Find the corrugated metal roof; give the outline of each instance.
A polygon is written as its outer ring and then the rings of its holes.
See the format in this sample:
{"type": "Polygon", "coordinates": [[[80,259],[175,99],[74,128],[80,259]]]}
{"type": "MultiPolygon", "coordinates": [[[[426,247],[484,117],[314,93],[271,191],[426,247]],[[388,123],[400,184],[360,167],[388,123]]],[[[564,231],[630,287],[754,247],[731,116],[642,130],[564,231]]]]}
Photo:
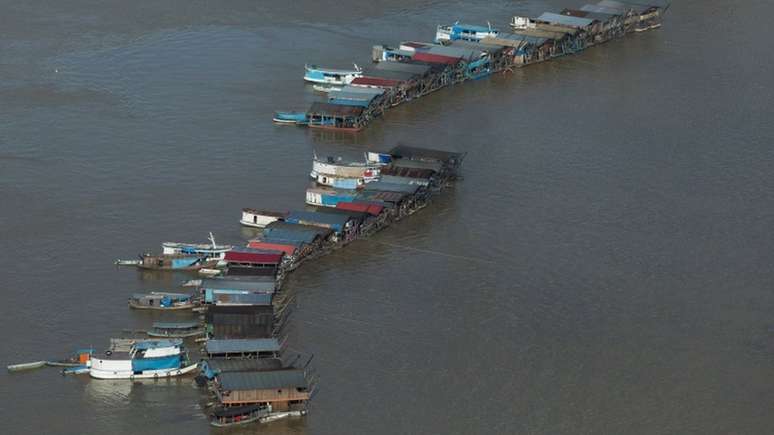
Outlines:
{"type": "Polygon", "coordinates": [[[217,376],[218,382],[222,390],[236,391],[237,390],[259,390],[291,388],[308,388],[308,383],[303,370],[278,370],[274,371],[248,372],[231,372],[223,373],[217,376]]]}
{"type": "Polygon", "coordinates": [[[274,250],[279,252],[283,252],[287,255],[293,255],[298,248],[296,245],[288,244],[271,243],[269,242],[258,240],[250,240],[248,243],[248,247],[259,249],[270,250],[274,250]]]}
{"type": "Polygon", "coordinates": [[[529,45],[540,46],[544,44],[549,39],[544,37],[540,37],[509,33],[500,33],[497,38],[484,38],[482,41],[489,43],[512,47],[519,48],[529,45]]]}
{"type": "Polygon", "coordinates": [[[431,179],[436,171],[429,169],[419,169],[403,167],[398,167],[390,165],[390,166],[383,167],[380,171],[382,175],[389,175],[394,176],[415,178],[422,179],[431,179]]]}
{"type": "Polygon", "coordinates": [[[503,46],[495,44],[487,43],[482,40],[478,42],[473,41],[461,40],[454,40],[449,42],[449,45],[453,47],[473,49],[481,52],[496,53],[503,50],[503,46]]]}
{"type": "Polygon", "coordinates": [[[246,339],[224,340],[208,340],[205,347],[207,353],[212,354],[237,353],[270,352],[278,352],[280,349],[280,342],[275,338],[262,338],[260,339],[246,339]]]}
{"type": "Polygon", "coordinates": [[[400,80],[386,79],[378,77],[371,77],[363,76],[355,79],[350,83],[353,85],[369,86],[388,87],[394,87],[400,85],[400,80]]]}
{"type": "Polygon", "coordinates": [[[414,56],[414,60],[425,62],[437,64],[454,65],[462,60],[458,57],[453,57],[430,53],[422,51],[424,52],[417,52],[414,56]]]}
{"type": "Polygon", "coordinates": [[[577,17],[553,13],[551,12],[545,12],[537,18],[537,20],[544,21],[551,23],[579,28],[587,27],[593,23],[593,19],[577,17]]]}
{"type": "Polygon", "coordinates": [[[258,358],[256,359],[216,359],[204,361],[211,368],[211,370],[222,373],[229,372],[243,372],[281,369],[283,365],[282,361],[277,358],[258,358]]]}
{"type": "Polygon", "coordinates": [[[472,48],[436,45],[433,45],[426,48],[418,50],[417,53],[422,52],[426,52],[439,55],[458,58],[462,58],[466,60],[477,59],[482,56],[483,52],[472,48]]]}
{"type": "Polygon", "coordinates": [[[311,106],[308,112],[311,115],[320,115],[342,117],[359,117],[363,111],[363,107],[345,106],[321,102],[314,102],[311,106]]]}
{"type": "Polygon", "coordinates": [[[275,231],[281,230],[299,233],[314,233],[322,236],[326,236],[330,234],[331,230],[327,228],[323,228],[311,225],[296,224],[284,222],[273,222],[264,227],[264,234],[270,234],[275,231]]]}
{"type": "Polygon", "coordinates": [[[390,183],[382,181],[375,182],[368,183],[364,186],[363,191],[395,192],[399,192],[408,194],[412,194],[416,193],[420,186],[416,185],[404,184],[390,183]]]}
{"type": "Polygon", "coordinates": [[[199,288],[213,290],[238,290],[254,292],[261,292],[274,291],[276,288],[276,282],[274,278],[268,278],[262,281],[253,279],[237,279],[226,277],[221,278],[213,278],[203,279],[199,288]]]}
{"type": "Polygon", "coordinates": [[[375,98],[376,94],[359,92],[337,91],[333,90],[328,92],[329,99],[345,99],[358,100],[368,102],[375,98]]]}
{"type": "Polygon", "coordinates": [[[244,263],[267,264],[277,264],[281,263],[285,252],[257,250],[259,249],[243,248],[235,248],[225,254],[225,259],[227,262],[244,263]]]}
{"type": "Polygon", "coordinates": [[[420,160],[429,160],[441,162],[448,162],[454,159],[461,159],[466,154],[435,149],[415,147],[404,145],[398,145],[390,150],[389,154],[393,156],[405,159],[420,160]]]}
{"type": "Polygon", "coordinates": [[[430,66],[426,65],[415,64],[403,62],[388,61],[384,61],[376,64],[374,68],[379,70],[394,71],[398,71],[405,72],[417,75],[423,75],[430,71],[430,66]]]}
{"type": "Polygon", "coordinates": [[[297,220],[309,222],[314,222],[327,225],[333,225],[344,226],[350,220],[349,216],[342,214],[323,213],[308,211],[294,211],[289,213],[288,219],[293,220],[297,220]]]}
{"type": "Polygon", "coordinates": [[[341,88],[341,92],[365,94],[378,95],[383,94],[386,90],[379,88],[370,88],[347,85],[341,88]]]}
{"type": "Polygon", "coordinates": [[[393,167],[402,168],[427,169],[429,169],[439,173],[443,166],[440,162],[433,162],[416,160],[404,159],[396,159],[391,163],[393,167]]]}
{"type": "Polygon", "coordinates": [[[404,199],[408,195],[400,192],[378,191],[364,191],[357,195],[359,196],[356,199],[366,201],[380,201],[393,203],[397,203],[404,199]]]}

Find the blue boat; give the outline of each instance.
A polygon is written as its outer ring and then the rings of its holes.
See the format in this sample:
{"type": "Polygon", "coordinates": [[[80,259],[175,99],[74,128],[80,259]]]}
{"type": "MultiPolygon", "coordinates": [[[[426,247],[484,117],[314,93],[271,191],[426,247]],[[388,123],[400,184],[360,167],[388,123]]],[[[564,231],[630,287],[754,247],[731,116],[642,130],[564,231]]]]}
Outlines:
{"type": "Polygon", "coordinates": [[[354,65],[354,69],[349,70],[325,68],[320,66],[307,64],[305,67],[305,71],[304,80],[310,82],[331,85],[346,85],[351,83],[356,78],[362,76],[362,70],[356,65],[354,65]]]}
{"type": "Polygon", "coordinates": [[[306,112],[294,112],[278,111],[274,113],[273,122],[281,124],[307,125],[308,119],[306,112]]]}
{"type": "Polygon", "coordinates": [[[452,25],[438,25],[435,42],[440,43],[447,41],[461,40],[468,41],[477,42],[484,38],[490,37],[495,38],[499,34],[498,30],[491,27],[491,25],[483,26],[455,23],[452,25]]]}

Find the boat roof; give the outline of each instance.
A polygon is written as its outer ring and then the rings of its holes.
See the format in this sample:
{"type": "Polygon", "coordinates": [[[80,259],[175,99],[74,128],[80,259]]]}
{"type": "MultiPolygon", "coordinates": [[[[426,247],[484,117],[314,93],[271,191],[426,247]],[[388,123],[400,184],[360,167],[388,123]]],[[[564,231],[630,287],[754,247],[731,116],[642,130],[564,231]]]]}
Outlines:
{"type": "Polygon", "coordinates": [[[346,106],[320,102],[314,102],[308,111],[309,114],[314,115],[323,115],[343,117],[359,117],[362,113],[364,108],[355,106],[346,106]]]}
{"type": "Polygon", "coordinates": [[[409,194],[415,194],[420,187],[419,185],[393,183],[382,181],[377,181],[375,182],[368,183],[363,187],[363,191],[395,192],[399,192],[409,194]]]}
{"type": "Polygon", "coordinates": [[[136,293],[132,295],[132,299],[160,299],[164,298],[184,300],[193,297],[189,294],[178,293],[156,292],[151,292],[149,293],[136,293]]]}
{"type": "Polygon", "coordinates": [[[537,18],[537,20],[544,21],[555,24],[574,27],[586,27],[592,24],[595,20],[587,18],[576,17],[549,12],[545,12],[537,18]]]}
{"type": "Polygon", "coordinates": [[[331,225],[344,225],[351,220],[349,216],[345,214],[340,214],[322,213],[314,211],[294,211],[289,214],[288,219],[331,225]]]}
{"type": "Polygon", "coordinates": [[[270,234],[275,231],[280,230],[288,231],[298,233],[312,233],[323,236],[328,235],[333,231],[329,229],[311,225],[300,224],[296,224],[285,222],[273,222],[265,227],[264,234],[270,234]]]}
{"type": "Polygon", "coordinates": [[[439,162],[405,159],[396,159],[390,164],[394,167],[401,168],[426,169],[432,170],[438,172],[442,169],[443,165],[439,162]]]}
{"type": "Polygon", "coordinates": [[[487,43],[519,48],[528,45],[532,45],[539,46],[547,42],[549,38],[512,33],[500,33],[497,38],[488,37],[481,40],[487,43]]]}
{"type": "Polygon", "coordinates": [[[167,340],[148,340],[138,341],[132,345],[136,350],[156,349],[157,348],[174,347],[182,345],[182,340],[178,339],[171,339],[167,340]]]}
{"type": "Polygon", "coordinates": [[[491,31],[496,32],[496,29],[485,26],[479,25],[475,25],[460,23],[456,23],[448,27],[480,32],[489,32],[491,31]]]}
{"type": "Polygon", "coordinates": [[[207,353],[213,354],[230,353],[270,352],[276,352],[282,349],[277,338],[262,338],[260,339],[243,339],[221,340],[208,340],[205,347],[207,353]]]}
{"type": "MultiPolygon", "coordinates": [[[[288,213],[286,212],[271,211],[263,209],[247,208],[243,208],[242,211],[248,213],[258,215],[282,218],[288,213]]],[[[302,111],[301,113],[305,115],[302,111]]]]}
{"type": "Polygon", "coordinates": [[[230,249],[234,246],[230,245],[220,244],[216,244],[214,248],[211,243],[194,243],[172,242],[163,242],[162,245],[163,247],[174,248],[191,248],[199,250],[225,250],[230,249]]]}
{"type": "Polygon", "coordinates": [[[380,95],[384,93],[384,89],[378,88],[370,88],[354,86],[346,85],[341,88],[341,92],[354,93],[367,94],[380,95]]]}
{"type": "Polygon", "coordinates": [[[402,62],[388,61],[384,61],[377,63],[374,67],[374,69],[378,70],[402,72],[422,76],[432,69],[428,64],[419,64],[402,62]]]}
{"type": "Polygon", "coordinates": [[[191,321],[189,322],[154,322],[152,326],[156,329],[188,329],[198,327],[200,326],[200,323],[195,321],[191,321]]]}
{"type": "Polygon", "coordinates": [[[317,65],[312,64],[308,64],[304,66],[308,70],[320,71],[321,72],[333,74],[339,74],[343,75],[352,74],[358,73],[360,71],[353,69],[337,69],[333,68],[321,67],[317,65]]]}
{"type": "Polygon", "coordinates": [[[203,279],[200,288],[207,290],[211,290],[215,291],[220,290],[232,290],[258,292],[273,291],[276,289],[276,280],[272,277],[268,277],[271,279],[262,280],[258,280],[251,276],[250,279],[216,278],[203,279]]]}
{"type": "Polygon", "coordinates": [[[308,388],[308,383],[304,371],[300,369],[284,370],[253,372],[231,372],[223,373],[217,376],[221,389],[226,390],[260,390],[284,388],[308,388]]]}
{"type": "Polygon", "coordinates": [[[241,372],[280,369],[283,367],[283,362],[277,358],[258,358],[254,359],[215,359],[204,361],[213,371],[217,371],[222,373],[227,372],[241,372]]]}
{"type": "Polygon", "coordinates": [[[414,147],[405,145],[398,145],[390,150],[388,154],[405,159],[420,160],[431,160],[446,163],[453,159],[458,160],[466,155],[464,153],[454,152],[442,150],[418,147],[414,147]]]}

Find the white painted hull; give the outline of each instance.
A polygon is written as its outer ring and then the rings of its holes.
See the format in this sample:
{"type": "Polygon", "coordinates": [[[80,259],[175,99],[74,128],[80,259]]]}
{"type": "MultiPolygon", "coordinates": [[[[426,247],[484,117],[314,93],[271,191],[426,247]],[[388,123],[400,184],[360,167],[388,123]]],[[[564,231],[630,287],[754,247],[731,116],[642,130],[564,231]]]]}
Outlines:
{"type": "Polygon", "coordinates": [[[141,374],[135,374],[131,371],[114,371],[96,370],[92,368],[89,372],[89,374],[92,378],[99,379],[125,379],[129,380],[140,379],[155,379],[182,376],[192,372],[197,369],[197,364],[193,364],[186,367],[175,369],[169,369],[145,371],[141,374]]]}

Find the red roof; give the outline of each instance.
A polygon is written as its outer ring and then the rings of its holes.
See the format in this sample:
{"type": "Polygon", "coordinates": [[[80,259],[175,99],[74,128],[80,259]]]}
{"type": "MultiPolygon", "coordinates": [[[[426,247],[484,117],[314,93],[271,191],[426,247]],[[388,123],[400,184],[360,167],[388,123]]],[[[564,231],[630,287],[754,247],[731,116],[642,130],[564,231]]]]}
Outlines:
{"type": "Polygon", "coordinates": [[[285,252],[278,253],[264,252],[242,252],[233,250],[226,252],[225,259],[227,262],[261,264],[280,264],[285,252]]]}
{"type": "Polygon", "coordinates": [[[417,51],[412,58],[413,60],[431,63],[452,65],[457,64],[461,59],[447,56],[429,53],[417,51]]]}
{"type": "Polygon", "coordinates": [[[257,240],[252,240],[247,243],[249,248],[265,250],[269,250],[283,252],[288,255],[293,255],[297,247],[293,245],[278,244],[265,242],[257,240]]]}
{"type": "Polygon", "coordinates": [[[369,77],[365,76],[356,78],[351,82],[351,85],[369,86],[386,87],[395,87],[401,83],[399,80],[387,79],[376,77],[369,77]]]}
{"type": "Polygon", "coordinates": [[[375,216],[381,213],[383,206],[381,205],[365,203],[338,202],[336,208],[349,211],[360,212],[365,212],[375,216]]]}

